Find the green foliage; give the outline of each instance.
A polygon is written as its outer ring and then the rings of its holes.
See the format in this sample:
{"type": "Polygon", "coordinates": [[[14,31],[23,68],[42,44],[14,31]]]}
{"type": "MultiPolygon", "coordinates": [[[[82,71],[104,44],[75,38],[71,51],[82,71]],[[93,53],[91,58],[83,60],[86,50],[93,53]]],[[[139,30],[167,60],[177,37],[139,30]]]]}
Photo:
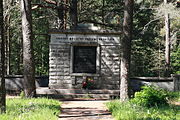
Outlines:
{"type": "MultiPolygon", "coordinates": [[[[172,67],[173,73],[178,74],[180,74],[180,44],[178,44],[177,44],[174,49],[174,51],[173,51],[171,56],[172,60],[172,67]]],[[[178,42],[180,43],[180,41],[178,42]]]]}
{"type": "Polygon", "coordinates": [[[57,120],[57,116],[55,116],[59,114],[60,105],[59,101],[54,100],[45,98],[38,98],[34,99],[7,99],[7,109],[6,114],[1,114],[0,117],[1,120],[57,120]]]}
{"type": "Polygon", "coordinates": [[[48,71],[49,67],[48,68],[49,60],[49,37],[46,35],[38,35],[34,37],[36,38],[35,39],[33,44],[34,46],[34,51],[35,71],[36,75],[48,75],[48,71]]]}
{"type": "MultiPolygon", "coordinates": [[[[166,5],[160,4],[164,1],[144,0],[135,0],[134,14],[133,18],[134,26],[132,46],[131,76],[163,76],[165,68],[164,63],[164,18],[163,20],[164,10],[170,14],[171,22],[171,32],[173,45],[176,37],[178,36],[174,35],[179,31],[180,23],[179,19],[180,15],[179,12],[179,8],[176,8],[174,4],[169,1],[170,4],[166,5]],[[150,8],[158,8],[157,10],[150,8]]],[[[32,5],[48,6],[46,7],[39,7],[32,11],[34,40],[33,42],[35,62],[35,69],[36,75],[48,75],[49,49],[48,45],[49,43],[49,37],[47,34],[50,29],[54,28],[58,28],[59,24],[58,15],[55,5],[42,1],[36,0],[32,0],[32,5]]],[[[78,0],[78,21],[81,23],[92,23],[105,29],[111,29],[121,31],[122,29],[124,4],[122,0],[78,0]]],[[[5,20],[7,25],[5,26],[9,26],[10,54],[10,74],[23,74],[22,61],[22,44],[21,23],[20,2],[12,1],[12,3],[7,5],[8,9],[4,12],[10,17],[10,21],[8,24],[8,20],[5,20]]],[[[172,73],[180,73],[179,52],[180,50],[177,44],[176,47],[172,47],[171,66],[172,64],[172,73]]],[[[69,26],[69,14],[67,14],[67,29],[69,26]]],[[[8,32],[5,36],[8,36],[8,32]]]]}
{"type": "Polygon", "coordinates": [[[23,98],[21,99],[25,98],[25,92],[23,91],[21,91],[20,96],[20,98],[23,98]]]}
{"type": "Polygon", "coordinates": [[[131,76],[161,76],[161,75],[163,72],[163,64],[162,60],[164,59],[163,57],[163,53],[162,49],[164,46],[162,42],[162,38],[160,37],[159,36],[159,29],[158,25],[161,24],[159,20],[155,20],[154,22],[149,22],[153,20],[154,20],[154,10],[150,9],[147,8],[153,4],[150,4],[150,2],[139,0],[138,3],[135,3],[134,16],[134,22],[133,20],[134,26],[132,46],[131,72],[131,76]]]}
{"type": "Polygon", "coordinates": [[[123,29],[121,27],[123,19],[123,0],[90,0],[84,1],[80,0],[79,2],[79,6],[80,5],[78,9],[79,13],[79,22],[82,23],[93,23],[97,26],[101,26],[103,28],[108,29],[119,30],[123,29]]]}
{"type": "MultiPolygon", "coordinates": [[[[175,40],[179,36],[175,35],[178,33],[180,26],[179,18],[180,16],[179,12],[180,10],[172,3],[174,2],[169,2],[169,4],[165,5],[164,5],[162,1],[157,1],[145,0],[147,1],[141,0],[137,0],[136,2],[135,0],[134,19],[134,31],[133,33],[134,35],[132,43],[132,48],[131,75],[134,76],[164,76],[165,70],[164,52],[165,44],[164,38],[165,34],[164,21],[164,12],[168,12],[170,14],[171,28],[171,40],[172,46],[176,43],[175,40]],[[157,9],[150,9],[152,8],[159,8],[157,9]]],[[[170,73],[180,73],[178,72],[180,68],[178,63],[179,57],[177,57],[178,55],[173,56],[175,55],[173,53],[178,54],[177,49],[177,47],[172,47],[171,52],[172,51],[173,51],[172,60],[172,68],[173,72],[170,73]]]]}
{"type": "MultiPolygon", "coordinates": [[[[177,21],[180,17],[179,13],[180,15],[180,10],[179,12],[180,8],[179,8],[175,6],[177,5],[172,2],[167,3],[169,4],[165,4],[163,3],[159,5],[157,10],[156,11],[156,15],[155,13],[156,17],[163,17],[164,15],[164,14],[168,13],[170,18],[170,19],[174,20],[177,19],[177,21]]],[[[177,22],[179,22],[178,20],[177,22]]]]}
{"type": "Polygon", "coordinates": [[[137,92],[136,91],[135,96],[131,101],[132,103],[143,106],[147,107],[158,106],[163,105],[167,105],[168,103],[168,98],[170,97],[169,92],[166,91],[162,89],[151,86],[143,86],[142,88],[144,89],[139,92],[137,92]]]}
{"type": "MultiPolygon", "coordinates": [[[[48,75],[48,71],[49,67],[48,68],[49,62],[49,37],[48,35],[49,27],[51,27],[50,21],[55,21],[55,17],[47,17],[51,14],[49,10],[50,9],[43,9],[42,8],[32,11],[33,25],[34,40],[33,43],[34,54],[35,68],[35,74],[38,75],[48,75]],[[54,20],[50,20],[50,18],[54,19],[54,20]]],[[[33,3],[38,3],[38,1],[36,0],[34,0],[33,3]]],[[[42,0],[41,4],[42,4],[46,5],[42,0]]]]}
{"type": "MultiPolygon", "coordinates": [[[[23,58],[22,41],[22,34],[21,21],[20,2],[11,1],[13,2],[8,4],[10,5],[6,5],[10,8],[6,10],[7,13],[10,18],[9,23],[7,20],[6,27],[7,25],[9,31],[7,31],[6,35],[10,43],[5,46],[9,46],[9,50],[7,54],[6,52],[7,57],[9,57],[10,75],[18,75],[23,74],[23,63],[22,56],[23,58]]],[[[49,59],[48,61],[49,55],[48,57],[49,47],[48,49],[49,41],[49,36],[47,35],[49,28],[49,21],[49,17],[46,18],[46,16],[50,13],[45,9],[37,9],[32,11],[33,23],[33,30],[34,38],[33,43],[35,62],[35,71],[36,75],[48,75],[48,65],[49,59]]],[[[35,0],[33,0],[33,3],[38,3],[39,5],[39,1],[35,0]]],[[[55,17],[50,17],[53,18],[55,17]]]]}
{"type": "Polygon", "coordinates": [[[177,102],[175,101],[180,102],[180,91],[178,92],[170,92],[169,97],[170,95],[170,101],[175,102],[173,101],[177,102]]]}
{"type": "Polygon", "coordinates": [[[179,120],[180,108],[179,106],[172,106],[174,105],[166,106],[153,107],[149,108],[140,106],[133,104],[130,102],[122,102],[115,100],[117,101],[112,101],[108,103],[107,104],[108,109],[112,112],[112,114],[116,120],[179,120]]]}
{"type": "Polygon", "coordinates": [[[10,18],[9,23],[6,24],[9,24],[9,53],[8,53],[10,58],[9,59],[10,69],[9,73],[14,75],[15,74],[17,75],[22,74],[22,54],[23,56],[22,49],[22,38],[21,29],[22,31],[21,24],[21,16],[20,7],[20,3],[14,3],[12,7],[8,9],[10,9],[10,10],[8,14],[10,18]]]}

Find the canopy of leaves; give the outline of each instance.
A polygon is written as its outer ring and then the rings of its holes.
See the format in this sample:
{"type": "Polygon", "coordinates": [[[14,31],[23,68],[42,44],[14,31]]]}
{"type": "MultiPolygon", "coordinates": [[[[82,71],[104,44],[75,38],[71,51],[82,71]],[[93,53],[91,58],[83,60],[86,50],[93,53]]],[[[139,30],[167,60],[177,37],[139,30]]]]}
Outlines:
{"type": "MultiPolygon", "coordinates": [[[[178,34],[180,34],[180,8],[176,6],[176,2],[173,0],[166,5],[164,5],[162,0],[135,0],[134,17],[134,25],[132,46],[131,75],[134,76],[163,76],[164,74],[164,33],[164,10],[170,14],[171,28],[171,52],[172,50],[171,59],[171,63],[172,73],[179,73],[180,68],[179,63],[179,39],[178,34]]],[[[53,2],[51,3],[47,2],[47,0],[32,0],[32,9],[34,40],[34,48],[36,71],[36,75],[48,75],[48,62],[49,58],[48,54],[49,50],[48,43],[49,45],[49,40],[48,31],[53,28],[59,28],[59,18],[57,10],[58,5],[63,4],[57,0],[49,0],[53,2]]],[[[78,19],[79,23],[95,23],[93,24],[100,27],[103,29],[111,29],[121,31],[122,27],[123,17],[123,0],[78,0],[78,19]]],[[[9,72],[11,74],[22,74],[22,43],[21,26],[20,5],[19,1],[15,1],[7,0],[5,3],[5,13],[6,29],[6,41],[9,41],[10,44],[6,43],[6,55],[7,61],[10,60],[5,65],[10,67],[9,72]]],[[[66,7],[65,11],[66,20],[66,25],[68,29],[70,25],[69,15],[70,3],[63,3],[66,7]]]]}

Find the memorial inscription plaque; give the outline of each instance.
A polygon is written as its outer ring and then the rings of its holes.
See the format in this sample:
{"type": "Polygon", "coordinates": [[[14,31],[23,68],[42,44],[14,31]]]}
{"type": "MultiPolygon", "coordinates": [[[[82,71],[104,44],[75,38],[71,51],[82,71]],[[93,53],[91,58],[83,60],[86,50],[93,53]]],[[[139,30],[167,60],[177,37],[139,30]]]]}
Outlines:
{"type": "Polygon", "coordinates": [[[95,46],[74,46],[74,53],[73,68],[73,73],[96,73],[96,51],[97,47],[95,46]]]}

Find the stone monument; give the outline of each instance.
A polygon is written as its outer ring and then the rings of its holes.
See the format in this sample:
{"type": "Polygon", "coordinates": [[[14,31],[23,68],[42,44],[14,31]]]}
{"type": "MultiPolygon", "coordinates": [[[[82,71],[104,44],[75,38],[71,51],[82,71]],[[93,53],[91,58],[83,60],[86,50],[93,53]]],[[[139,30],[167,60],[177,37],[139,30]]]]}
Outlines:
{"type": "Polygon", "coordinates": [[[83,84],[89,80],[91,80],[93,87],[93,89],[119,89],[120,75],[120,45],[121,33],[119,32],[103,30],[99,30],[91,25],[85,28],[81,27],[75,30],[53,30],[50,32],[51,40],[49,45],[50,49],[49,54],[49,87],[52,89],[83,89],[83,84]]]}

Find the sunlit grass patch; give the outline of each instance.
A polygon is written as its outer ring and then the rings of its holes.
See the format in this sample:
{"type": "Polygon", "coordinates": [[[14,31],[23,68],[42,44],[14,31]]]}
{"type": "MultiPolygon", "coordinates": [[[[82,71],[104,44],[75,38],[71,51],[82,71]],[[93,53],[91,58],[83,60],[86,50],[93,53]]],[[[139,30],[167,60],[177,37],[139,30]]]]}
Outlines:
{"type": "Polygon", "coordinates": [[[7,99],[7,107],[6,114],[4,114],[0,115],[0,120],[57,120],[57,115],[59,114],[60,110],[60,102],[56,100],[44,98],[40,98],[24,99],[20,99],[14,98],[16,99],[7,99]]]}
{"type": "Polygon", "coordinates": [[[149,107],[151,108],[145,107],[144,107],[130,103],[131,102],[123,102],[123,103],[117,100],[118,101],[112,101],[108,103],[107,104],[108,109],[112,112],[112,114],[116,120],[180,120],[180,106],[171,105],[163,106],[149,107]]]}
{"type": "Polygon", "coordinates": [[[117,120],[180,120],[180,106],[176,103],[179,103],[180,93],[180,92],[174,92],[166,91],[162,89],[156,87],[150,86],[144,86],[142,90],[138,92],[136,92],[134,98],[126,102],[120,102],[120,100],[112,101],[108,103],[107,104],[108,109],[112,112],[112,114],[116,119],[117,120]]]}

